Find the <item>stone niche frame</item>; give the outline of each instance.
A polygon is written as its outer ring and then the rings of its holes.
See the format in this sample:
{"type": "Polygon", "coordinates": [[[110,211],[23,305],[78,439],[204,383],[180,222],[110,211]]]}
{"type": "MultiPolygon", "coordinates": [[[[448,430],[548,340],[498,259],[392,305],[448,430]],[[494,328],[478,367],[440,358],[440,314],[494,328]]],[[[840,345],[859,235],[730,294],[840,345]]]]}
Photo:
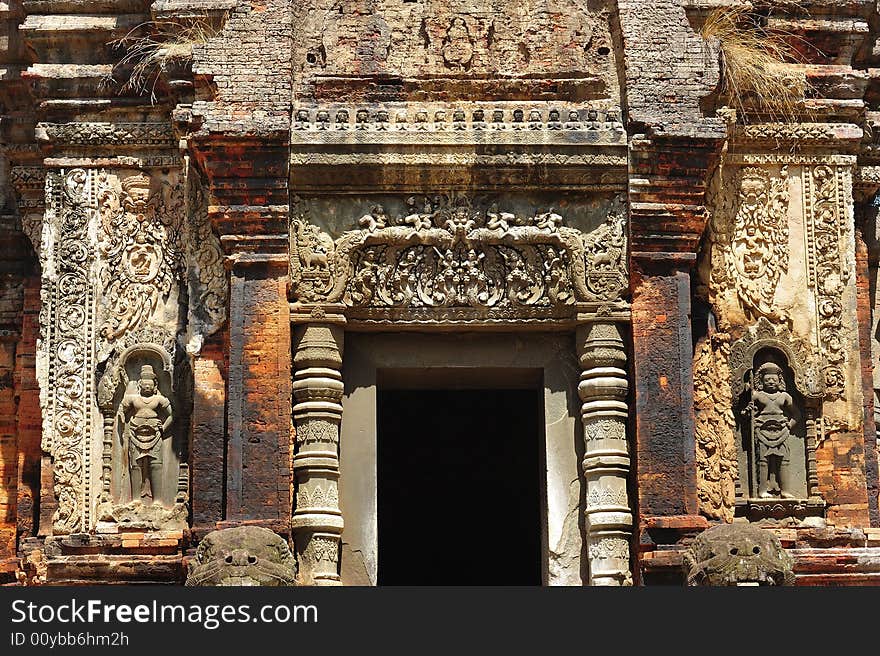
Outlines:
{"type": "Polygon", "coordinates": [[[759,498],[751,496],[752,480],[755,466],[748,454],[741,454],[743,437],[737,421],[737,449],[740,454],[740,463],[735,496],[735,514],[751,521],[769,520],[773,521],[796,520],[824,516],[825,503],[819,492],[816,458],[816,448],[822,421],[822,402],[826,393],[824,381],[809,349],[794,341],[787,327],[775,327],[762,316],[746,335],[732,344],[730,353],[731,389],[734,405],[748,392],[747,376],[753,369],[756,355],[769,350],[780,354],[791,373],[796,393],[802,401],[805,427],[804,468],[806,475],[806,498],[759,498]],[[747,463],[747,471],[743,471],[743,463],[747,463]]]}
{"type": "MultiPolygon", "coordinates": [[[[631,585],[632,512],[626,490],[629,467],[626,342],[629,320],[627,253],[627,141],[618,110],[605,100],[593,103],[499,102],[488,108],[471,103],[410,103],[306,105],[294,108],[291,159],[290,290],[293,349],[293,417],[296,434],[293,463],[296,493],[291,526],[303,581],[319,585],[340,585],[342,535],[370,533],[357,513],[345,518],[341,506],[352,508],[347,478],[340,499],[340,462],[340,424],[346,440],[362,417],[347,425],[343,410],[352,404],[346,391],[351,375],[343,357],[347,333],[379,333],[353,336],[353,360],[357,360],[361,345],[401,331],[432,333],[437,340],[453,339],[448,333],[479,331],[525,339],[549,333],[572,340],[568,358],[575,364],[567,402],[579,408],[582,463],[571,472],[582,486],[576,513],[583,553],[589,564],[579,575],[545,573],[548,584],[631,585]],[[574,218],[576,208],[593,202],[590,221],[574,218]]],[[[360,582],[375,582],[375,572],[365,572],[360,582]]],[[[435,359],[430,366],[439,369],[452,365],[435,359]]],[[[417,342],[431,335],[407,335],[417,342]]]]}
{"type": "Polygon", "coordinates": [[[101,491],[97,514],[98,522],[115,523],[125,527],[154,530],[167,529],[183,529],[187,527],[189,492],[189,471],[185,449],[181,449],[179,427],[187,414],[182,409],[182,395],[175,392],[175,369],[172,357],[165,346],[148,342],[137,342],[127,347],[116,357],[112,359],[98,384],[98,403],[103,419],[103,434],[101,491]],[[125,459],[120,438],[121,427],[116,414],[124,395],[130,393],[137,379],[137,369],[144,364],[151,365],[157,378],[157,390],[170,399],[175,416],[172,426],[172,436],[163,440],[162,453],[164,463],[171,463],[172,470],[166,472],[162,482],[167,487],[173,487],[173,495],[166,490],[163,498],[141,508],[137,507],[125,490],[129,483],[129,473],[123,466],[125,459]]]}

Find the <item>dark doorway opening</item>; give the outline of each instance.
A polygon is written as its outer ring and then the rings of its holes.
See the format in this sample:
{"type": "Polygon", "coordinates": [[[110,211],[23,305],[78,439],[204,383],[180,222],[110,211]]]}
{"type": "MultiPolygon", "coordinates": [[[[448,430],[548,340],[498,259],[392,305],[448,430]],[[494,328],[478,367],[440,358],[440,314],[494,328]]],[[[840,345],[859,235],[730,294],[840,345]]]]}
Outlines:
{"type": "Polygon", "coordinates": [[[540,389],[394,390],[378,389],[378,584],[383,585],[538,585],[542,584],[543,466],[543,407],[540,389]]]}

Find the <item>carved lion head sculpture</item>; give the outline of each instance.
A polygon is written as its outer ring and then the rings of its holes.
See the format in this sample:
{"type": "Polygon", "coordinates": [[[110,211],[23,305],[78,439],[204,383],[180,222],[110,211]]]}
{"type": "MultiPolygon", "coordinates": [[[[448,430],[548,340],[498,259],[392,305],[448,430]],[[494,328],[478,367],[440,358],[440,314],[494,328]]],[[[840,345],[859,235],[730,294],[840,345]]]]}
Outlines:
{"type": "Polygon", "coordinates": [[[210,532],[200,543],[194,559],[190,564],[185,586],[296,586],[296,564],[287,542],[271,530],[255,526],[242,526],[210,532]]]}
{"type": "Polygon", "coordinates": [[[706,530],[696,538],[691,547],[684,555],[684,566],[688,585],[731,586],[749,585],[770,586],[792,585],[794,581],[792,557],[783,549],[779,540],[772,532],[747,524],[718,525],[706,530]]]}

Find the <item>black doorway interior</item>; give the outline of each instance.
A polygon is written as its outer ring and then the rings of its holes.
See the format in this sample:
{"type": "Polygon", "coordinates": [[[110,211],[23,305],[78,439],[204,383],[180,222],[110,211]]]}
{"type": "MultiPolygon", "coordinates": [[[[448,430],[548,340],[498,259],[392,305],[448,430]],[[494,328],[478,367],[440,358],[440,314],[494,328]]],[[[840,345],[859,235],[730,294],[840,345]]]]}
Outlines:
{"type": "Polygon", "coordinates": [[[542,584],[543,412],[541,392],[536,389],[380,390],[378,394],[378,584],[383,585],[538,585],[542,584]]]}

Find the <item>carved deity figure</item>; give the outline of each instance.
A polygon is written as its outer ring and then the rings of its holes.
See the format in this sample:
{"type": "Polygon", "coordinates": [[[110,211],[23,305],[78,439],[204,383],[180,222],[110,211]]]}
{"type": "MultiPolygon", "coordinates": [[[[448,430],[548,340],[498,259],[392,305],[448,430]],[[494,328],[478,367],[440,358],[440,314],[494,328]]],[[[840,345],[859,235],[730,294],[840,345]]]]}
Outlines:
{"type": "Polygon", "coordinates": [[[751,401],[745,411],[751,413],[758,469],[758,495],[763,498],[775,497],[790,498],[794,497],[787,488],[788,482],[784,474],[790,459],[790,450],[789,441],[796,423],[794,403],[791,395],[786,391],[782,368],[772,362],[766,362],[757,369],[751,401]]]}
{"type": "Polygon", "coordinates": [[[162,451],[164,439],[171,437],[168,431],[173,420],[172,406],[169,400],[157,390],[157,378],[151,365],[142,365],[137,392],[126,394],[121,403],[116,417],[125,425],[122,434],[123,448],[127,453],[130,473],[132,498],[153,501],[157,499],[163,468],[162,451]]]}

